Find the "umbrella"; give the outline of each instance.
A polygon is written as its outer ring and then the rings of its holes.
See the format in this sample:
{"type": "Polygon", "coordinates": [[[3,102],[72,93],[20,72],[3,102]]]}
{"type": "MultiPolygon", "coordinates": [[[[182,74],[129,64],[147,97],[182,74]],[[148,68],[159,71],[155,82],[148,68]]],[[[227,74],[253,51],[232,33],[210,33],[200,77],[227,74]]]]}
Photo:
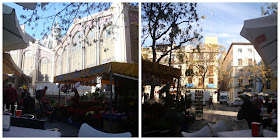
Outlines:
{"type": "Polygon", "coordinates": [[[27,47],[28,45],[28,41],[25,36],[25,35],[22,31],[17,19],[15,11],[15,9],[3,4],[3,50],[4,52],[7,51],[19,49],[23,49],[27,47]]]}
{"type": "Polygon", "coordinates": [[[23,73],[21,69],[15,64],[11,56],[9,55],[11,54],[5,53],[3,55],[3,73],[6,74],[10,74],[21,75],[23,73]]]}
{"type": "Polygon", "coordinates": [[[259,54],[263,60],[266,65],[270,65],[271,68],[274,72],[275,70],[274,77],[278,76],[277,75],[277,15],[272,15],[268,16],[244,21],[244,25],[240,33],[243,37],[250,41],[254,46],[256,50],[259,54]]]}

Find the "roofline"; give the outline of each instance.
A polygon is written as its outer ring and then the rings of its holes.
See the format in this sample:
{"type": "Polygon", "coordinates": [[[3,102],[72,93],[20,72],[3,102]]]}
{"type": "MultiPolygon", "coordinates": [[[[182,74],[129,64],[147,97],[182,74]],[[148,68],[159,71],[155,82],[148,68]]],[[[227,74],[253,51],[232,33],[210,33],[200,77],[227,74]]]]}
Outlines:
{"type": "Polygon", "coordinates": [[[231,43],[230,47],[223,61],[222,66],[227,56],[233,45],[253,45],[250,43],[242,43],[239,42],[235,43],[231,43]]]}

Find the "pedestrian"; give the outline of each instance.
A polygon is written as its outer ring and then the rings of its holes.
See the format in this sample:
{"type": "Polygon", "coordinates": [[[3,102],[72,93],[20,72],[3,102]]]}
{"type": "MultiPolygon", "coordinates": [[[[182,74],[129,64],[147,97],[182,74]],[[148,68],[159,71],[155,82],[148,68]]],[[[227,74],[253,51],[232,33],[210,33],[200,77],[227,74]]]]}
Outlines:
{"type": "Polygon", "coordinates": [[[72,99],[71,99],[74,104],[75,104],[79,103],[80,97],[80,96],[77,89],[75,87],[73,90],[75,94],[73,98],[72,96],[72,99]]]}
{"type": "Polygon", "coordinates": [[[209,109],[211,105],[214,107],[213,102],[212,96],[210,96],[209,99],[209,109]]]}
{"type": "Polygon", "coordinates": [[[11,107],[11,111],[13,115],[14,113],[15,106],[14,106],[17,101],[17,94],[18,94],[16,89],[12,87],[12,83],[9,83],[8,87],[4,92],[4,96],[6,99],[6,109],[9,109],[10,105],[11,107]]]}
{"type": "Polygon", "coordinates": [[[31,98],[29,91],[28,93],[28,88],[26,87],[24,87],[25,96],[19,104],[19,105],[23,105],[23,114],[34,114],[35,110],[35,100],[32,96],[31,98]]]}
{"type": "Polygon", "coordinates": [[[26,94],[28,91],[28,87],[24,85],[23,87],[22,85],[23,92],[21,92],[20,97],[21,95],[21,100],[25,98],[26,94]]]}
{"type": "Polygon", "coordinates": [[[267,111],[267,113],[271,114],[269,113],[271,113],[273,109],[277,109],[277,104],[275,99],[273,99],[271,104],[268,104],[267,111]]]}
{"type": "Polygon", "coordinates": [[[48,88],[46,85],[42,90],[37,90],[36,93],[36,100],[37,98],[40,104],[42,99],[44,96],[45,98],[45,94],[48,88]]]}

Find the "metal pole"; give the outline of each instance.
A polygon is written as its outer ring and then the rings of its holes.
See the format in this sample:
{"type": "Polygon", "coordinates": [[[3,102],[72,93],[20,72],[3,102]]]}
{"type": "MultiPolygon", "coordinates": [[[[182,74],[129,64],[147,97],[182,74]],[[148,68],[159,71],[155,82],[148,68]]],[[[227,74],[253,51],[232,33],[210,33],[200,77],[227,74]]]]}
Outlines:
{"type": "Polygon", "coordinates": [[[60,82],[59,84],[59,101],[58,102],[60,107],[60,82]]]}
{"type": "Polygon", "coordinates": [[[112,65],[111,63],[110,77],[110,122],[111,120],[110,124],[111,122],[110,127],[111,133],[112,131],[112,121],[113,123],[112,116],[112,108],[113,110],[112,105],[112,65]]]}

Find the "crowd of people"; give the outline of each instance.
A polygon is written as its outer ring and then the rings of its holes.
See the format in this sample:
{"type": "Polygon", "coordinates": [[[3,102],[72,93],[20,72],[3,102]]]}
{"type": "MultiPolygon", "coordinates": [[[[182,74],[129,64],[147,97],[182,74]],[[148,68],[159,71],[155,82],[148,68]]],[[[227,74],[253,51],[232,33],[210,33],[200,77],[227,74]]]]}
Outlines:
{"type": "MultiPolygon", "coordinates": [[[[237,116],[238,120],[240,120],[245,119],[247,122],[250,129],[251,127],[251,123],[253,122],[257,122],[262,123],[264,128],[265,128],[268,126],[270,126],[272,120],[273,119],[269,118],[264,119],[262,116],[262,109],[264,106],[263,99],[259,97],[257,96],[259,95],[256,95],[251,99],[244,100],[244,102],[242,105],[240,110],[239,111],[237,116]]],[[[272,116],[272,114],[271,114],[273,109],[277,109],[277,104],[275,99],[273,99],[271,104],[266,103],[268,104],[266,105],[267,111],[267,113],[271,115],[272,116]]]]}
{"type": "Polygon", "coordinates": [[[36,108],[36,102],[37,100],[37,104],[42,104],[40,103],[45,101],[43,100],[47,100],[45,96],[46,90],[49,88],[46,86],[45,85],[44,89],[36,91],[36,98],[32,97],[31,96],[28,86],[24,85],[17,90],[12,86],[12,83],[8,83],[8,87],[3,90],[3,104],[4,110],[7,109],[13,116],[15,112],[15,106],[17,106],[17,110],[22,110],[22,114],[33,114],[33,116],[36,112],[35,111],[40,109],[41,108],[36,108]],[[39,99],[38,96],[38,95],[41,95],[39,99]]]}

